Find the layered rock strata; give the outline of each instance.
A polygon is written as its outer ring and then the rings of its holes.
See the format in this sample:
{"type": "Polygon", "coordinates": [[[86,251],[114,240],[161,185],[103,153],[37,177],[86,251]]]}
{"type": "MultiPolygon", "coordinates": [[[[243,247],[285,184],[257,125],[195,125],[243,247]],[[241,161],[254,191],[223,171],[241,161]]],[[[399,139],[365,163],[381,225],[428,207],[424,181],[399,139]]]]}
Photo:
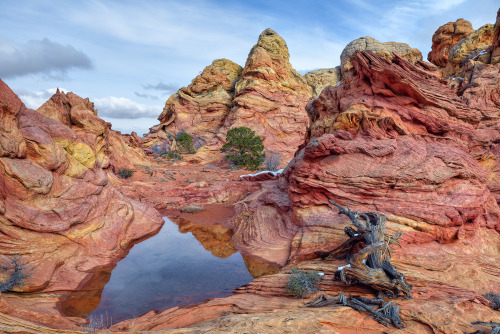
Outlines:
{"type": "Polygon", "coordinates": [[[271,29],[266,29],[259,37],[257,44],[251,50],[239,81],[237,82],[235,96],[232,109],[218,135],[221,140],[225,140],[226,132],[231,128],[241,126],[249,127],[262,137],[265,148],[280,153],[282,161],[286,162],[290,160],[298,147],[303,141],[309,121],[304,109],[305,105],[311,97],[311,89],[304,78],[294,70],[289,62],[289,55],[286,43],[281,36],[271,29]]]}
{"type": "Polygon", "coordinates": [[[2,120],[0,166],[0,229],[2,233],[0,251],[5,259],[18,253],[23,265],[31,271],[26,283],[14,289],[19,292],[60,292],[77,290],[103,268],[111,266],[124,257],[135,242],[153,234],[161,228],[163,221],[158,212],[149,206],[125,197],[110,184],[105,169],[112,159],[106,151],[103,134],[110,127],[104,123],[95,123],[88,100],[80,99],[73,95],[56,94],[54,100],[60,99],[63,109],[43,107],[50,117],[33,110],[27,109],[6,84],[0,81],[0,116],[2,120]],[[65,113],[69,104],[71,112],[65,113]]]}
{"type": "Polygon", "coordinates": [[[304,138],[309,120],[304,110],[305,105],[311,97],[312,91],[306,80],[292,68],[289,62],[288,48],[283,38],[271,29],[266,29],[260,36],[257,43],[250,52],[244,68],[225,59],[215,61],[209,66],[186,88],[182,88],[168,100],[162,113],[159,118],[161,124],[152,128],[146,139],[146,146],[163,145],[164,150],[169,150],[176,134],[182,130],[199,140],[199,149],[196,155],[199,162],[212,162],[222,159],[219,150],[224,142],[227,131],[234,127],[245,126],[250,128],[263,138],[265,148],[280,153],[283,163],[289,161],[304,138]],[[160,144],[161,140],[171,144],[160,144]]]}
{"type": "Polygon", "coordinates": [[[366,50],[371,51],[388,60],[392,60],[394,52],[412,63],[422,60],[422,54],[418,49],[412,48],[407,43],[389,42],[381,42],[371,37],[366,36],[357,39],[351,42],[345,47],[340,56],[341,64],[341,70],[342,76],[347,71],[353,67],[350,58],[353,55],[355,51],[362,50],[366,50]]]}

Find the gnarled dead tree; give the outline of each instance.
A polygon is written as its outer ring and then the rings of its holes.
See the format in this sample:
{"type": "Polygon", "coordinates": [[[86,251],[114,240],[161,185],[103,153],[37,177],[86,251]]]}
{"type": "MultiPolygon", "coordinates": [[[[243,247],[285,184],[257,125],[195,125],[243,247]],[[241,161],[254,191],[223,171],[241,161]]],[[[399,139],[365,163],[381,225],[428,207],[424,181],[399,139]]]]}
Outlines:
{"type": "Polygon", "coordinates": [[[345,232],[349,239],[341,245],[330,252],[327,257],[331,258],[340,257],[347,259],[348,265],[343,267],[338,273],[341,280],[347,284],[361,284],[369,286],[379,291],[392,298],[401,295],[411,300],[411,285],[407,284],[405,276],[394,268],[390,262],[391,252],[390,245],[395,244],[399,246],[398,240],[402,235],[401,231],[394,235],[390,235],[385,232],[386,217],[381,214],[373,212],[365,213],[352,212],[347,205],[347,210],[330,199],[330,203],[334,205],[339,209],[339,213],[347,215],[356,229],[350,227],[346,227],[345,232]],[[364,220],[364,224],[358,219],[360,218],[364,220]]]}
{"type": "Polygon", "coordinates": [[[346,227],[345,232],[349,239],[345,242],[330,252],[319,254],[323,259],[340,258],[345,259],[349,264],[340,268],[336,275],[341,281],[347,284],[360,284],[368,286],[378,291],[378,298],[374,299],[353,296],[348,298],[342,295],[337,296],[329,299],[323,296],[305,306],[312,307],[318,307],[330,304],[337,303],[352,307],[360,311],[366,311],[372,314],[373,318],[382,324],[387,326],[392,322],[397,329],[405,326],[399,317],[399,307],[391,302],[386,303],[384,296],[391,298],[401,296],[410,299],[412,286],[407,284],[405,276],[397,270],[390,262],[391,252],[390,245],[395,244],[399,246],[398,240],[402,235],[401,231],[394,235],[390,235],[385,232],[386,216],[374,212],[362,213],[350,211],[349,205],[346,209],[330,199],[329,202],[337,207],[340,214],[344,214],[349,217],[355,228],[346,227]],[[380,306],[377,310],[368,304],[380,306]]]}

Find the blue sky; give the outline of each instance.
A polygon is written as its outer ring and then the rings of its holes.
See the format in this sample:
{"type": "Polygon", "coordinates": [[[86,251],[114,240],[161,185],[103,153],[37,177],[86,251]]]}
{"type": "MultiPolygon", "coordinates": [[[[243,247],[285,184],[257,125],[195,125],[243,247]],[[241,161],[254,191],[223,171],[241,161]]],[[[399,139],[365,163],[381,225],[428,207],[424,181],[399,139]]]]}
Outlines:
{"type": "Polygon", "coordinates": [[[404,42],[421,50],[425,60],[430,49],[432,35],[439,26],[459,18],[470,20],[475,29],[487,23],[494,23],[498,6],[498,0],[422,0],[400,1],[346,0],[329,1],[215,0],[165,1],[91,1],[4,0],[0,2],[0,76],[21,98],[27,106],[35,109],[50,97],[58,87],[91,99],[97,105],[99,116],[113,124],[113,129],[128,133],[135,130],[141,135],[158,122],[156,118],[161,112],[166,99],[180,87],[185,86],[216,58],[227,58],[243,66],[249,51],[263,30],[270,27],[284,38],[289,48],[292,66],[303,73],[312,69],[336,67],[340,62],[340,53],[350,41],[363,36],[370,36],[383,42],[389,41],[404,42]]]}

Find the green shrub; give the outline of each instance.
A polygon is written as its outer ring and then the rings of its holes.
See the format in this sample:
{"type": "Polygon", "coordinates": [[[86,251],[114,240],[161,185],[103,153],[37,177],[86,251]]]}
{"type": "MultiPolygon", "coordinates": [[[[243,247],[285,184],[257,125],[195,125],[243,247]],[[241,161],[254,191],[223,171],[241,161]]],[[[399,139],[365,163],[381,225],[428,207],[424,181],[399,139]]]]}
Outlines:
{"type": "Polygon", "coordinates": [[[126,179],[130,178],[133,174],[134,172],[131,170],[126,168],[122,168],[120,169],[119,169],[118,173],[117,173],[119,177],[123,178],[121,179],[126,179]]]}
{"type": "Polygon", "coordinates": [[[195,153],[196,151],[193,144],[193,140],[192,136],[187,133],[183,131],[180,132],[176,134],[176,142],[178,150],[181,153],[195,153]]]}
{"type": "Polygon", "coordinates": [[[265,159],[264,148],[262,140],[260,136],[256,136],[254,131],[246,127],[237,127],[228,131],[226,137],[226,142],[221,149],[221,151],[226,153],[226,159],[231,161],[235,166],[249,169],[251,170],[255,170],[259,168],[265,159]]]}
{"type": "Polygon", "coordinates": [[[303,297],[308,294],[313,293],[319,289],[317,283],[321,278],[318,272],[312,271],[305,271],[295,267],[291,269],[289,281],[286,286],[287,291],[292,294],[298,297],[303,297]]]}
{"type": "Polygon", "coordinates": [[[182,156],[179,153],[175,152],[167,152],[163,154],[162,153],[162,157],[166,158],[170,160],[182,160],[182,156]]]}

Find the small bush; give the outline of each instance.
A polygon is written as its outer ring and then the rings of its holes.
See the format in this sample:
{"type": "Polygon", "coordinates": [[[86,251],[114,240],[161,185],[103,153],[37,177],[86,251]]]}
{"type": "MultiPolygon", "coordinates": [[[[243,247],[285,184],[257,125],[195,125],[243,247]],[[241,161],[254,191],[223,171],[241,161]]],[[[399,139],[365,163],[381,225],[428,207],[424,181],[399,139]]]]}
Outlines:
{"type": "Polygon", "coordinates": [[[303,297],[308,294],[313,293],[319,290],[317,283],[321,278],[318,272],[312,271],[304,271],[295,267],[291,269],[289,281],[286,286],[287,291],[297,297],[303,297]]]}
{"type": "Polygon", "coordinates": [[[118,173],[117,173],[119,177],[123,178],[121,179],[126,179],[130,178],[133,174],[134,172],[131,170],[126,168],[122,168],[120,169],[119,169],[118,173]]]}
{"type": "Polygon", "coordinates": [[[164,157],[170,160],[182,160],[182,156],[179,153],[175,152],[167,152],[161,155],[164,157]]]}
{"type": "Polygon", "coordinates": [[[180,153],[193,153],[197,152],[193,144],[193,137],[182,130],[181,132],[177,133],[176,138],[176,142],[178,149],[180,153]]]}
{"type": "Polygon", "coordinates": [[[4,293],[12,291],[15,287],[24,285],[25,280],[31,276],[30,271],[28,267],[22,263],[19,255],[15,254],[12,258],[8,259],[7,264],[0,265],[0,270],[2,274],[9,278],[4,281],[0,283],[0,292],[4,293]]]}
{"type": "Polygon", "coordinates": [[[226,137],[226,142],[221,149],[221,151],[226,153],[226,159],[231,161],[237,167],[248,168],[246,169],[254,170],[258,169],[261,165],[265,158],[263,142],[260,136],[256,136],[254,131],[246,127],[237,127],[228,131],[226,137]]]}
{"type": "Polygon", "coordinates": [[[264,163],[266,167],[266,170],[272,171],[276,171],[277,170],[280,163],[280,154],[281,153],[270,150],[266,152],[266,159],[264,163]]]}

